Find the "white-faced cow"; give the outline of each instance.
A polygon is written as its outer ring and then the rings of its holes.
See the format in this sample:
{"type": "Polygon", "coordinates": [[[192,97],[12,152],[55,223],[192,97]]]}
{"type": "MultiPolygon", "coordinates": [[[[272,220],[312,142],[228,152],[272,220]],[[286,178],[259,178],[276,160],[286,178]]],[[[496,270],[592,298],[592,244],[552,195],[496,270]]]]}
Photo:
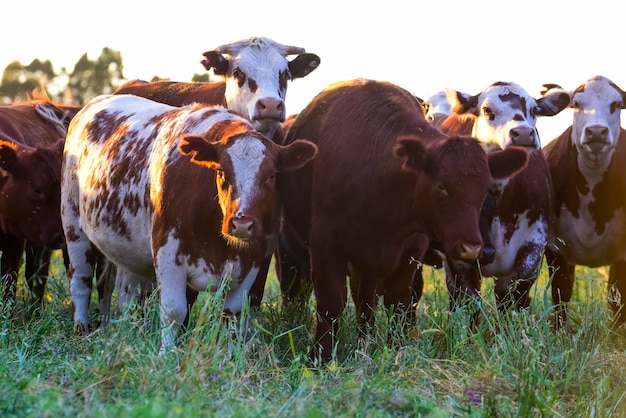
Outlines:
{"type": "Polygon", "coordinates": [[[25,268],[25,278],[37,301],[42,304],[47,278],[51,251],[62,247],[64,240],[60,214],[60,175],[63,144],[69,121],[80,108],[57,104],[45,99],[35,99],[28,102],[0,106],[0,279],[5,302],[14,300],[18,272],[24,251],[26,255],[25,268]]]}
{"type": "MultiPolygon", "coordinates": [[[[345,306],[348,294],[346,280],[348,274],[359,323],[371,321],[378,297],[383,298],[384,304],[399,313],[410,306],[412,280],[416,267],[412,260],[420,260],[430,238],[439,241],[448,257],[474,260],[481,252],[482,242],[478,227],[479,211],[493,178],[502,179],[515,173],[527,163],[528,156],[525,149],[513,148],[487,156],[476,139],[465,137],[450,138],[425,120],[420,103],[414,95],[391,83],[358,79],[332,85],[315,97],[293,122],[286,137],[287,145],[302,135],[318,145],[318,156],[297,173],[289,173],[278,178],[278,188],[284,199],[283,233],[290,240],[295,240],[305,252],[299,254],[300,260],[307,260],[310,251],[311,268],[318,318],[315,339],[318,354],[326,361],[332,357],[337,321],[345,306]]],[[[283,264],[284,274],[292,274],[301,266],[283,264]]]]}
{"type": "Polygon", "coordinates": [[[113,94],[133,94],[175,106],[179,106],[197,102],[222,105],[239,113],[252,122],[255,129],[272,139],[280,122],[284,121],[286,116],[285,100],[289,81],[298,78],[305,77],[319,66],[321,60],[316,54],[305,53],[305,49],[300,47],[284,45],[264,37],[254,37],[218,47],[214,50],[204,52],[205,59],[201,61],[207,70],[213,70],[214,74],[224,77],[224,81],[214,83],[162,81],[150,82],[139,80],[132,80],[119,87],[113,94]],[[298,55],[290,62],[285,58],[291,55],[298,55]]]}
{"type": "Polygon", "coordinates": [[[573,292],[575,265],[581,265],[589,267],[610,266],[608,283],[609,303],[615,315],[616,325],[626,322],[626,316],[623,312],[626,295],[626,168],[626,131],[620,126],[621,110],[625,108],[626,93],[610,80],[602,76],[596,76],[587,80],[572,92],[573,123],[559,136],[545,146],[544,150],[554,185],[555,207],[557,218],[556,243],[546,249],[546,259],[553,277],[551,290],[554,301],[560,304],[557,326],[564,325],[567,318],[565,304],[570,301],[573,292]]]}
{"type": "Polygon", "coordinates": [[[421,102],[426,120],[432,123],[437,124],[444,118],[452,112],[451,105],[448,99],[447,92],[442,90],[434,94],[421,102]]]}
{"type": "Polygon", "coordinates": [[[448,89],[448,98],[452,106],[452,114],[440,122],[441,129],[448,134],[470,134],[481,142],[487,151],[505,149],[510,146],[523,146],[530,150],[530,158],[527,167],[516,176],[493,184],[484,205],[481,222],[485,224],[489,240],[495,249],[492,262],[473,263],[448,257],[445,263],[447,285],[451,296],[451,309],[463,303],[467,297],[479,298],[482,276],[494,276],[496,302],[502,312],[512,305],[518,309],[529,305],[529,291],[538,276],[545,247],[554,234],[554,215],[549,171],[541,150],[541,146],[536,124],[538,116],[554,116],[568,106],[570,97],[566,91],[556,89],[537,100],[515,83],[497,82],[474,96],[448,89]]]}
{"type": "MultiPolygon", "coordinates": [[[[125,300],[136,295],[137,285],[156,283],[159,291],[163,351],[172,345],[178,329],[188,312],[187,286],[197,291],[214,290],[225,280],[230,280],[223,311],[238,315],[253,287],[263,289],[267,275],[260,273],[264,260],[271,254],[277,234],[279,207],[275,184],[277,174],[301,167],[315,155],[316,147],[308,141],[295,141],[287,147],[276,144],[253,129],[250,122],[223,108],[202,104],[174,107],[131,95],[109,95],[93,99],[72,121],[66,141],[63,164],[61,211],[70,260],[71,298],[75,308],[75,332],[88,330],[87,311],[93,273],[92,254],[96,248],[117,265],[124,279],[124,286],[118,291],[125,300]]],[[[258,305],[250,308],[252,316],[258,305]]]]}

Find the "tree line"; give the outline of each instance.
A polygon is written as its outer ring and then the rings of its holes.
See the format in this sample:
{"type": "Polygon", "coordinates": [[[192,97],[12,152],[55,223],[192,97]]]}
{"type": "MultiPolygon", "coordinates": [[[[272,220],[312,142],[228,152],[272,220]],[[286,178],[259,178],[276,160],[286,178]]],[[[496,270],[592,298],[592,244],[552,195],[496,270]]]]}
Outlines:
{"type": "MultiPolygon", "coordinates": [[[[71,71],[63,67],[57,73],[51,61],[36,58],[29,64],[25,65],[18,61],[13,61],[4,69],[0,83],[0,104],[9,104],[15,102],[27,101],[34,97],[35,92],[43,93],[53,101],[70,104],[83,105],[93,98],[101,94],[109,94],[126,81],[123,72],[123,61],[121,53],[105,46],[98,57],[92,61],[85,52],[77,61],[71,71]]],[[[192,81],[210,81],[208,73],[193,75],[192,81]]],[[[154,76],[151,81],[159,80],[164,78],[154,76]]]]}

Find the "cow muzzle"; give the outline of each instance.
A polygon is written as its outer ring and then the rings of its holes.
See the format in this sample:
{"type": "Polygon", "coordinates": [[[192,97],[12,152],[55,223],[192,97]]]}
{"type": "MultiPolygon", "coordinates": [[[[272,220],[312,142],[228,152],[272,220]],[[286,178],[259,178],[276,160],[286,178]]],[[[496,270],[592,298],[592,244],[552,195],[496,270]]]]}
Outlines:
{"type": "Polygon", "coordinates": [[[539,147],[539,143],[536,131],[535,129],[529,127],[521,126],[511,129],[509,132],[510,145],[519,146],[536,149],[540,148],[539,147]]]}
{"type": "Polygon", "coordinates": [[[474,243],[462,242],[457,246],[456,250],[458,258],[465,260],[469,260],[470,261],[475,260],[481,255],[482,251],[483,245],[474,243]]]}

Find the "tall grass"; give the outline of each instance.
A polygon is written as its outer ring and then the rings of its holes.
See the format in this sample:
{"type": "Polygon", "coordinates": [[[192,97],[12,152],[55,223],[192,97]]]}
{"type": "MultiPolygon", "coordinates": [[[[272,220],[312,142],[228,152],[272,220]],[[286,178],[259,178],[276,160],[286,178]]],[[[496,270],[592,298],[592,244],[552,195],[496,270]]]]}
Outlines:
{"type": "MultiPolygon", "coordinates": [[[[482,304],[449,313],[447,293],[441,270],[427,270],[425,292],[406,328],[390,328],[383,306],[376,308],[376,322],[363,340],[358,340],[353,308],[349,305],[342,319],[335,361],[324,365],[309,362],[307,354],[311,344],[311,331],[315,323],[313,302],[298,310],[282,305],[276,280],[271,274],[253,337],[244,343],[239,323],[222,321],[219,294],[202,293],[193,309],[191,326],[180,338],[176,349],[161,357],[156,298],[149,299],[147,317],[116,315],[107,331],[80,337],[73,335],[67,281],[61,262],[55,259],[54,276],[49,282],[46,306],[34,315],[27,305],[29,294],[21,281],[12,319],[5,308],[0,319],[0,417],[187,417],[191,416],[244,417],[420,417],[520,417],[537,416],[560,417],[626,417],[626,337],[610,331],[611,317],[606,301],[606,270],[579,269],[574,300],[570,306],[572,325],[567,333],[554,333],[550,325],[552,310],[546,273],[535,287],[530,310],[501,316],[496,313],[491,280],[485,280],[482,304]],[[481,325],[473,332],[468,326],[472,308],[481,310],[481,325]]],[[[91,310],[94,322],[97,317],[95,300],[91,310]]]]}

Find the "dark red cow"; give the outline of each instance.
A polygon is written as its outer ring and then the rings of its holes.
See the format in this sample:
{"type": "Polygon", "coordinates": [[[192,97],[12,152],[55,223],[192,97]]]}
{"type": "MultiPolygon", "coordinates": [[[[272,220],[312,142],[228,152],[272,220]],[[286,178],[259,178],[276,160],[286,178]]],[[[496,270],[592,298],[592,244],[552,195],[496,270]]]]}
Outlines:
{"type": "MultiPolygon", "coordinates": [[[[425,120],[420,103],[412,94],[390,83],[359,79],[333,85],[318,94],[293,122],[286,137],[287,144],[299,137],[306,137],[318,145],[318,156],[295,175],[286,174],[278,178],[278,188],[284,200],[283,233],[289,239],[297,239],[304,253],[296,254],[306,262],[309,248],[318,319],[315,340],[322,358],[326,360],[332,357],[337,321],[347,301],[346,275],[350,275],[350,284],[356,308],[357,319],[360,323],[372,320],[371,308],[377,305],[377,297],[382,297],[386,306],[399,313],[410,305],[412,279],[417,264],[428,245],[428,238],[441,242],[444,254],[463,259],[474,259],[480,255],[482,242],[478,227],[479,210],[493,178],[501,179],[516,173],[527,163],[528,155],[524,149],[509,149],[488,157],[475,139],[464,137],[449,138],[425,120]]],[[[302,266],[282,264],[285,275],[302,266]]]]}
{"type": "Polygon", "coordinates": [[[254,128],[268,137],[272,137],[280,122],[284,121],[286,116],[285,101],[287,91],[288,81],[307,76],[319,66],[321,60],[317,55],[305,52],[304,48],[284,45],[267,38],[256,37],[221,46],[211,51],[204,52],[205,59],[201,62],[207,70],[213,69],[214,74],[224,76],[224,81],[214,83],[162,81],[150,82],[139,80],[132,80],[119,87],[113,94],[133,94],[174,106],[186,105],[195,102],[222,105],[239,113],[253,123],[254,128]],[[290,55],[298,55],[291,62],[285,58],[290,55]]]}
{"type": "Polygon", "coordinates": [[[552,295],[555,302],[560,304],[560,308],[557,325],[562,326],[567,319],[566,303],[570,301],[573,291],[575,266],[580,265],[589,267],[610,266],[608,283],[609,303],[615,315],[615,325],[623,324],[626,320],[623,310],[626,297],[626,169],[626,132],[621,126],[621,110],[626,107],[626,93],[607,77],[596,76],[587,80],[572,92],[573,123],[558,137],[549,143],[544,148],[554,187],[558,240],[546,250],[546,259],[553,275],[552,286],[552,295]]]}
{"type": "Polygon", "coordinates": [[[51,250],[61,248],[64,242],[60,213],[60,176],[63,145],[69,122],[79,109],[79,107],[56,104],[44,99],[37,99],[29,102],[0,106],[0,251],[2,255],[0,262],[0,274],[5,301],[12,301],[15,295],[18,270],[26,248],[25,276],[31,290],[39,302],[43,302],[51,250]]]}
{"type": "Polygon", "coordinates": [[[223,311],[237,316],[249,301],[251,321],[261,300],[249,300],[253,294],[261,296],[266,278],[265,260],[272,254],[277,236],[280,207],[275,185],[277,176],[299,168],[315,156],[317,148],[307,140],[294,141],[287,146],[277,144],[253,129],[249,121],[224,108],[201,104],[175,107],[130,95],[107,95],[92,99],[72,121],[67,135],[63,164],[61,211],[70,261],[71,298],[74,305],[75,330],[80,333],[88,330],[88,309],[94,271],[94,248],[118,266],[118,296],[122,308],[156,284],[159,290],[162,333],[162,352],[171,347],[178,330],[188,313],[187,289],[216,291],[227,280],[223,311]]]}
{"type": "Polygon", "coordinates": [[[442,130],[449,134],[470,134],[478,139],[486,150],[503,149],[513,145],[526,147],[531,151],[528,166],[515,177],[494,183],[486,200],[481,221],[495,250],[492,261],[480,263],[448,258],[444,262],[447,284],[451,297],[451,309],[465,302],[467,297],[480,299],[482,276],[494,277],[496,302],[500,310],[504,311],[512,304],[516,309],[527,307],[530,301],[529,290],[538,277],[546,244],[552,240],[554,232],[554,215],[550,177],[547,165],[542,153],[536,122],[539,116],[554,116],[567,107],[571,97],[563,89],[556,89],[537,100],[515,83],[496,82],[475,96],[448,90],[448,98],[452,106],[452,113],[438,123],[442,130]]]}

